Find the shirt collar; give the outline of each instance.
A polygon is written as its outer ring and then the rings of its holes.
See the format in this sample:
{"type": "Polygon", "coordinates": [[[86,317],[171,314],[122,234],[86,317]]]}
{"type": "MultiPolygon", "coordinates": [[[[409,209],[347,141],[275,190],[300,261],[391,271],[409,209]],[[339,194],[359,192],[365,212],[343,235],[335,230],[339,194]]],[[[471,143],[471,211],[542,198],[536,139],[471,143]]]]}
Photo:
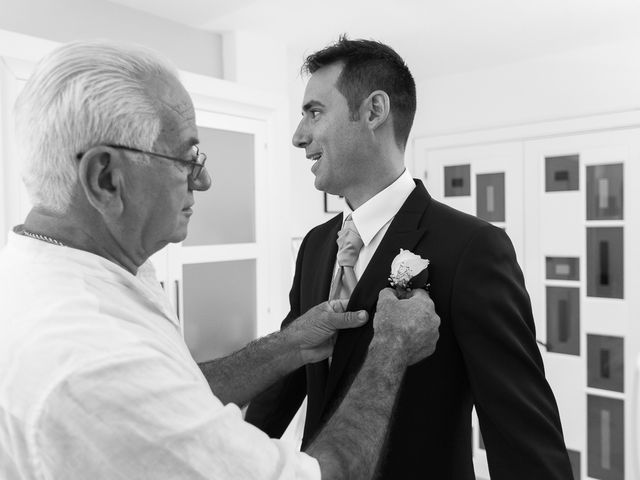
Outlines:
{"type": "Polygon", "coordinates": [[[397,213],[415,187],[415,182],[406,168],[403,173],[390,185],[377,194],[355,210],[346,205],[343,212],[343,222],[350,214],[365,246],[369,244],[375,236],[397,213]]]}

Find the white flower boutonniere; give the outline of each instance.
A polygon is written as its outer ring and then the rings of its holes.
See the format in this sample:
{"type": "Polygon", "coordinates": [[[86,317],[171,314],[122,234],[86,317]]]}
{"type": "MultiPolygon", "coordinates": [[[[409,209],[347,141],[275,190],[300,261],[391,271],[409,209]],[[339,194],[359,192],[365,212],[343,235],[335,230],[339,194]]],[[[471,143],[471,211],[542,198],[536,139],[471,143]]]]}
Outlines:
{"type": "Polygon", "coordinates": [[[399,289],[410,290],[412,286],[423,287],[427,285],[428,275],[427,267],[430,263],[428,259],[424,259],[408,250],[400,249],[400,253],[392,260],[391,271],[389,278],[390,286],[399,289]]]}

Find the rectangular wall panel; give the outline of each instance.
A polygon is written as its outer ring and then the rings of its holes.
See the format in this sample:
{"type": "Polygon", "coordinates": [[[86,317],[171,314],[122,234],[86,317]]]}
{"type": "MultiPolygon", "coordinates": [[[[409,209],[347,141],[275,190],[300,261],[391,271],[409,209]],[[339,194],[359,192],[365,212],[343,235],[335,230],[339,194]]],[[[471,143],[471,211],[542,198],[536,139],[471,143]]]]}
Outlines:
{"type": "Polygon", "coordinates": [[[593,227],[587,229],[587,296],[594,297],[617,298],[624,299],[624,260],[623,227],[593,227]]]}
{"type": "Polygon", "coordinates": [[[588,395],[587,402],[587,408],[588,436],[587,440],[588,448],[588,477],[604,480],[624,480],[624,404],[622,400],[592,395],[588,395]]]}
{"type": "Polygon", "coordinates": [[[579,258],[575,257],[546,257],[546,278],[550,279],[579,281],[579,258]]]}
{"type": "Polygon", "coordinates": [[[580,355],[580,315],[579,288],[569,287],[546,287],[547,303],[547,351],[572,355],[580,355]]]}
{"type": "Polygon", "coordinates": [[[445,183],[444,188],[444,197],[465,196],[469,196],[471,191],[471,183],[470,164],[465,165],[447,166],[444,167],[444,179],[445,183]]]}
{"type": "Polygon", "coordinates": [[[587,220],[608,220],[623,219],[623,164],[611,164],[609,165],[595,165],[587,167],[587,190],[586,194],[587,220]]]}
{"type": "Polygon", "coordinates": [[[620,392],[624,392],[624,339],[620,337],[588,334],[587,337],[587,368],[588,386],[590,387],[615,391],[620,392]]]}
{"type": "Polygon", "coordinates": [[[478,174],[476,177],[476,202],[476,216],[489,222],[505,222],[505,173],[492,173],[490,174],[478,174]]]}
{"type": "Polygon", "coordinates": [[[545,157],[545,192],[565,191],[579,190],[579,155],[569,155],[549,157],[545,157]]]}

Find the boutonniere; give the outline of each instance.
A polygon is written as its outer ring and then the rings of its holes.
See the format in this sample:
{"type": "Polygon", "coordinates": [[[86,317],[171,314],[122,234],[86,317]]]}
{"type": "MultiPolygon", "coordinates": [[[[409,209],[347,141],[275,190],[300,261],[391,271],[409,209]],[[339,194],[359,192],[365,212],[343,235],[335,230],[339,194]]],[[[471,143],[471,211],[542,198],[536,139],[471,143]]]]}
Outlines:
{"type": "Polygon", "coordinates": [[[428,259],[424,259],[408,250],[400,249],[400,253],[393,259],[391,266],[391,272],[388,279],[391,287],[396,289],[399,294],[401,290],[408,291],[412,288],[424,288],[428,287],[427,281],[428,279],[428,273],[427,268],[430,263],[428,259]]]}

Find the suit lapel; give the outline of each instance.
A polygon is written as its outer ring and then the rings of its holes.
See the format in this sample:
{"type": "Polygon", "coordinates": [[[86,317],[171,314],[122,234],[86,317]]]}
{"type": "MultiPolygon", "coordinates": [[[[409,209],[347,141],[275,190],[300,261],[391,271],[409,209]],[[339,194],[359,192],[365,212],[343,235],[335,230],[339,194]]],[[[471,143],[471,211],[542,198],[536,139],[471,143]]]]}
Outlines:
{"type": "Polygon", "coordinates": [[[306,248],[314,249],[307,254],[312,255],[312,261],[310,267],[306,270],[312,273],[312,280],[302,286],[313,300],[310,305],[314,306],[327,300],[329,296],[330,285],[333,276],[335,263],[338,249],[337,240],[338,232],[342,225],[342,213],[334,218],[328,226],[327,231],[323,232],[318,235],[319,242],[313,244],[306,248]]]}
{"type": "MultiPolygon", "coordinates": [[[[312,257],[312,261],[306,271],[312,274],[310,281],[304,282],[303,287],[311,300],[308,305],[313,306],[326,301],[328,297],[338,248],[336,240],[338,232],[342,225],[342,215],[337,215],[326,231],[321,233],[316,237],[319,241],[307,247],[313,249],[309,253],[312,257]]],[[[305,439],[316,429],[320,422],[329,368],[328,359],[314,364],[308,364],[306,368],[307,378],[307,393],[308,397],[307,414],[304,431],[305,439]]]]}
{"type": "Polygon", "coordinates": [[[369,311],[370,319],[366,325],[357,329],[349,329],[340,331],[335,345],[324,398],[324,411],[332,409],[331,402],[340,400],[343,395],[336,395],[337,388],[345,382],[347,387],[352,377],[358,370],[365,357],[373,332],[373,324],[372,320],[380,290],[387,286],[392,260],[399,252],[400,248],[413,250],[420,241],[427,233],[427,228],[421,225],[421,220],[430,203],[430,197],[419,179],[415,188],[396,215],[353,292],[347,310],[352,311],[363,309],[369,311]]]}

